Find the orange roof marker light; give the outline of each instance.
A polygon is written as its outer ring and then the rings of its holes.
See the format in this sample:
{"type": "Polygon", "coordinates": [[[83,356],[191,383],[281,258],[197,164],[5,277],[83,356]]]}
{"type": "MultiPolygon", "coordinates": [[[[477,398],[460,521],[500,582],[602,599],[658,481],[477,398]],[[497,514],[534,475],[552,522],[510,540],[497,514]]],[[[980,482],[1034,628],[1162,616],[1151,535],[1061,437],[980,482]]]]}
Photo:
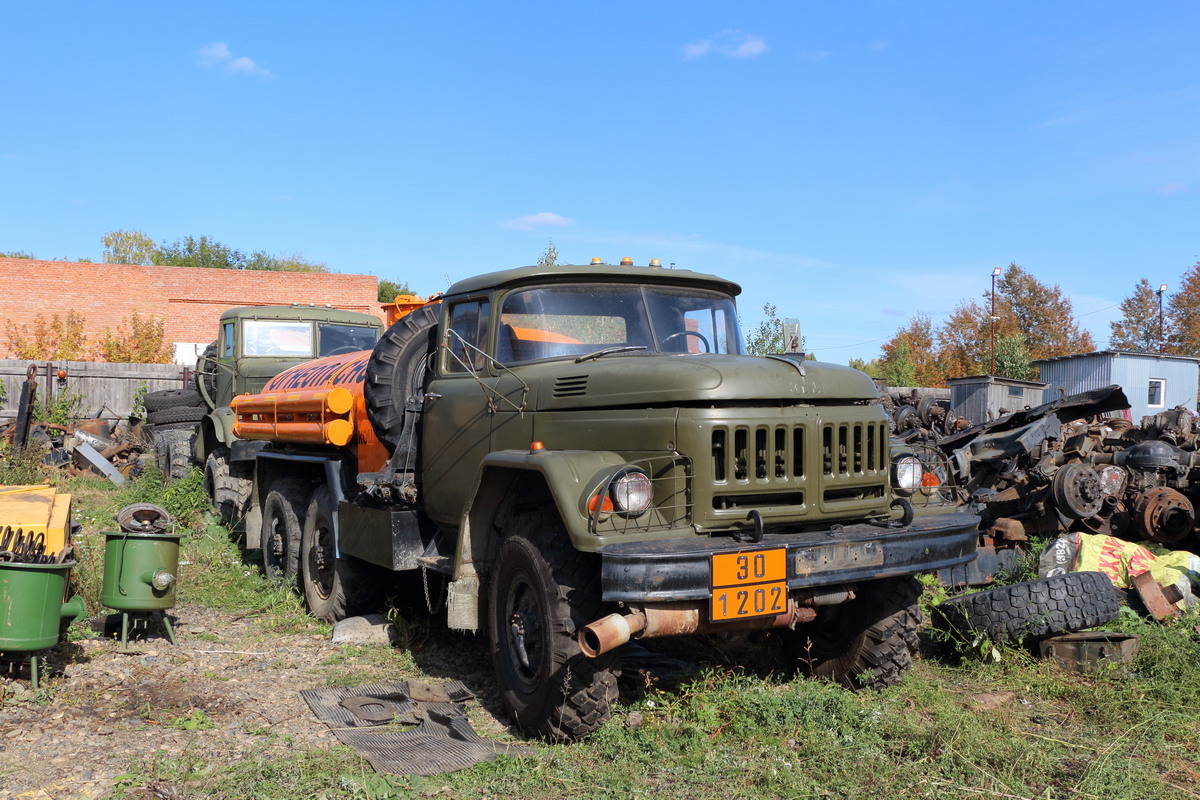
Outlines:
{"type": "Polygon", "coordinates": [[[604,263],[603,259],[600,257],[592,257],[590,264],[593,265],[600,265],[604,263]]]}
{"type": "Polygon", "coordinates": [[[620,262],[620,266],[633,266],[633,261],[631,257],[625,256],[627,257],[622,258],[620,262]]]}
{"type": "Polygon", "coordinates": [[[533,441],[530,446],[530,454],[537,454],[543,452],[545,449],[545,445],[540,441],[533,441]]]}

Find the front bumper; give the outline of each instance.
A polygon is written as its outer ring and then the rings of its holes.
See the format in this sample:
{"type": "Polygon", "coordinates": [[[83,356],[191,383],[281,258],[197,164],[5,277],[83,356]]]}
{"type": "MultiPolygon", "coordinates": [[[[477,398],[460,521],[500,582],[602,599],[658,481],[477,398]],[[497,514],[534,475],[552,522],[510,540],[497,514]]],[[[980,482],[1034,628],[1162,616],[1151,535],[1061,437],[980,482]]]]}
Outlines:
{"type": "Polygon", "coordinates": [[[787,548],[787,590],[829,586],[934,571],[963,564],[975,557],[980,517],[962,512],[917,518],[905,529],[889,529],[866,524],[846,525],[823,531],[787,534],[764,534],[762,542],[750,544],[723,537],[612,543],[601,549],[603,601],[637,604],[709,599],[712,593],[712,555],[787,548]]]}

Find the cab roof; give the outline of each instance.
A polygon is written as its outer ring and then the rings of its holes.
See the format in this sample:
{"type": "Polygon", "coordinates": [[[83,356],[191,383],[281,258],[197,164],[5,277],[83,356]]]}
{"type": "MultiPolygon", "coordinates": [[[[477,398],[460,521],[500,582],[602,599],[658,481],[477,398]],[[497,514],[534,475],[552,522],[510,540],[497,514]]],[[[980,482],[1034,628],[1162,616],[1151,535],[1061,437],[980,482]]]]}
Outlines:
{"type": "Polygon", "coordinates": [[[456,282],[446,292],[446,296],[473,294],[498,288],[531,284],[592,282],[642,284],[649,283],[710,289],[736,296],[742,291],[739,284],[713,275],[686,270],[604,264],[585,265],[527,266],[479,275],[456,282]]]}
{"type": "Polygon", "coordinates": [[[220,321],[225,322],[236,319],[257,319],[314,321],[350,324],[372,327],[383,327],[380,318],[372,314],[307,304],[292,304],[294,305],[237,307],[228,309],[221,314],[220,321]]]}

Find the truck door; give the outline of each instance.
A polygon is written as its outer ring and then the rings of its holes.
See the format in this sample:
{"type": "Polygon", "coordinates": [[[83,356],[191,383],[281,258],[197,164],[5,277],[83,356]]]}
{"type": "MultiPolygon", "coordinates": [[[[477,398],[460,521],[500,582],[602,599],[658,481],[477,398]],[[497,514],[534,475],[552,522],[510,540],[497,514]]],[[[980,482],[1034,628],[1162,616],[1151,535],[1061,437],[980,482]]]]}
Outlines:
{"type": "Polygon", "coordinates": [[[455,528],[472,489],[480,462],[489,451],[492,421],[489,405],[489,391],[496,381],[488,372],[486,353],[489,349],[490,302],[486,296],[455,301],[447,307],[447,332],[441,341],[435,359],[435,375],[429,386],[422,422],[422,480],[426,511],[433,521],[455,528]]]}

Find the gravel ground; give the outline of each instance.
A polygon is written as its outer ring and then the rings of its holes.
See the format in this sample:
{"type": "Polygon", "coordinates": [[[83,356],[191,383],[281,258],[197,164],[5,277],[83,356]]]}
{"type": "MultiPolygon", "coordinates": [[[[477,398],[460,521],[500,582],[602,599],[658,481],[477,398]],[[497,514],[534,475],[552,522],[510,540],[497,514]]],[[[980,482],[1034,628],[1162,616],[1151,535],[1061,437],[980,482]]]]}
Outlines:
{"type": "Polygon", "coordinates": [[[106,797],[113,790],[115,777],[156,754],[202,753],[216,763],[267,757],[277,749],[280,758],[297,748],[332,748],[337,742],[326,726],[314,718],[299,694],[301,689],[417,678],[425,680],[459,678],[480,696],[468,711],[473,725],[483,736],[504,736],[507,730],[482,650],[471,638],[439,633],[450,641],[423,650],[417,662],[381,644],[346,649],[314,631],[281,635],[267,630],[268,620],[195,606],[172,608],[178,646],[156,635],[133,641],[125,652],[115,639],[100,637],[63,643],[48,656],[50,676],[36,693],[30,690],[26,674],[2,681],[3,703],[0,707],[0,798],[60,799],[106,797]]]}

